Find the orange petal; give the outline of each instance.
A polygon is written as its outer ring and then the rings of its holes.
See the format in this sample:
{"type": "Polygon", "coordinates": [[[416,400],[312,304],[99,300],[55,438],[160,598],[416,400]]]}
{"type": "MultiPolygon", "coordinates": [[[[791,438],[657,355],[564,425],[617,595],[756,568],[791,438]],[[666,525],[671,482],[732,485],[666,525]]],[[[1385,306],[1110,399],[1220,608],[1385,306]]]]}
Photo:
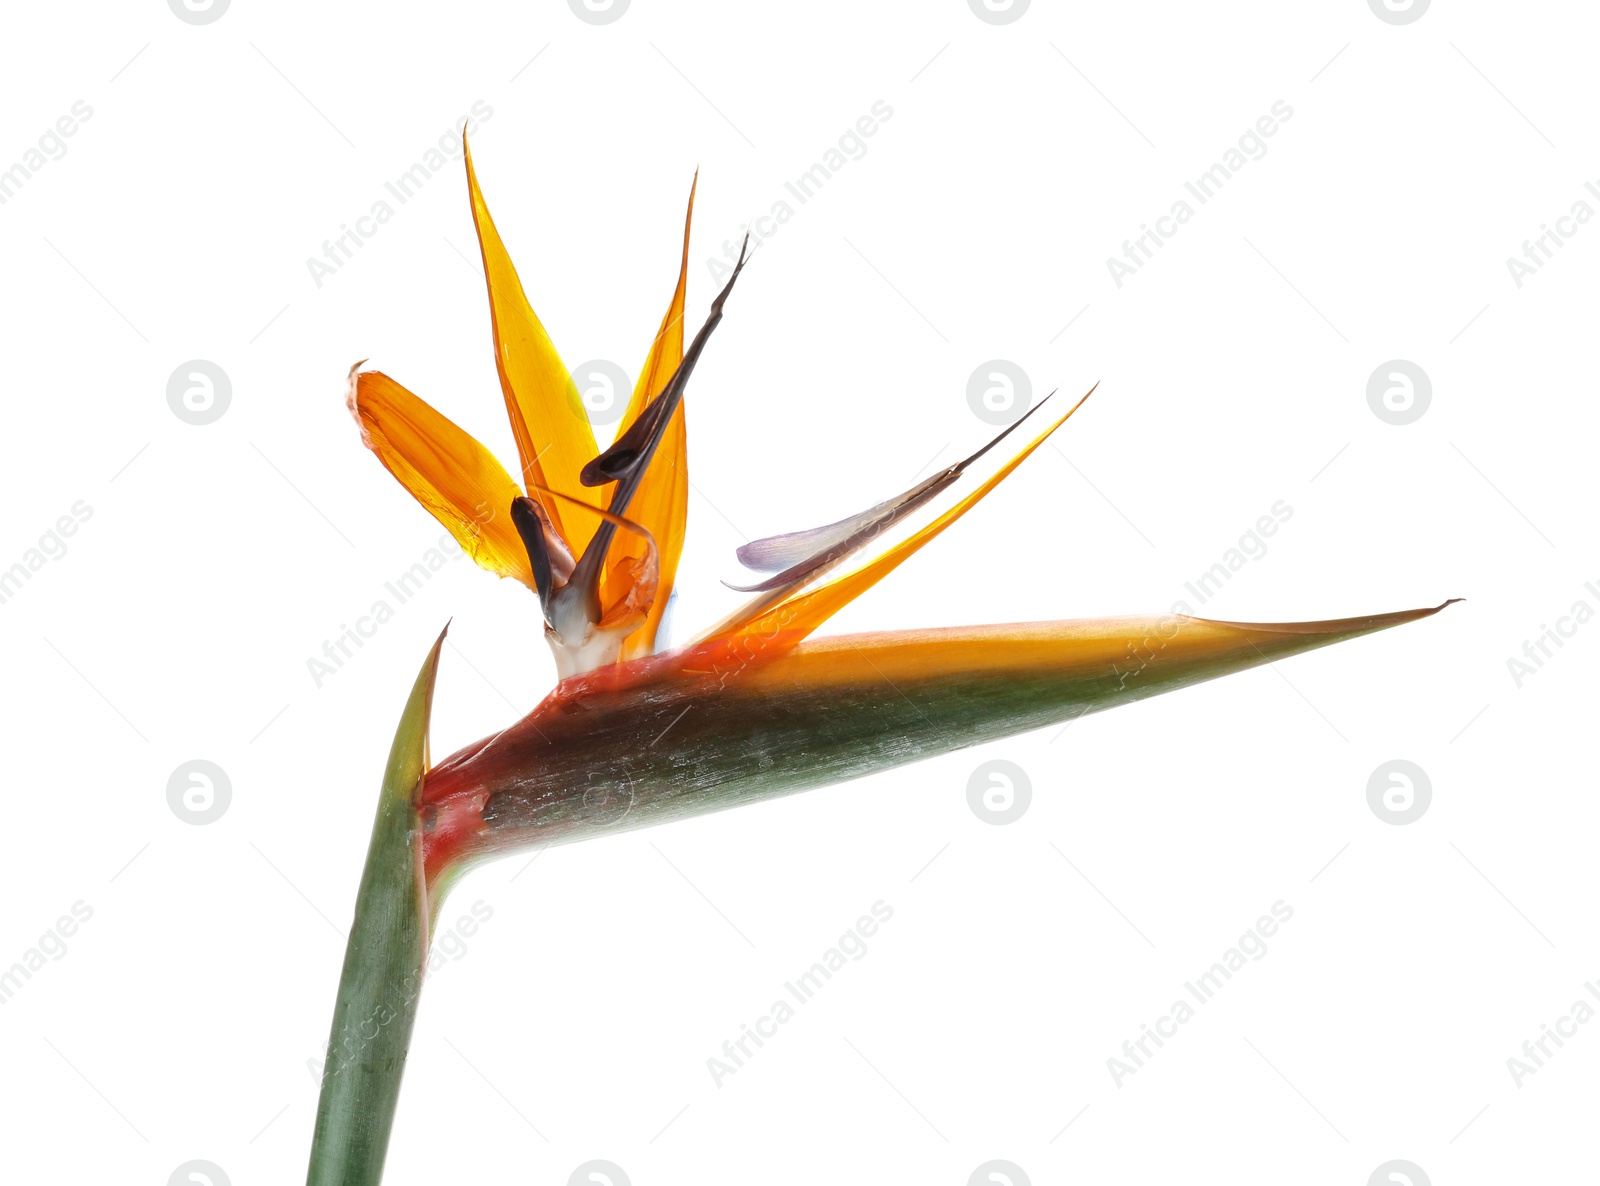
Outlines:
{"type": "Polygon", "coordinates": [[[524,485],[532,492],[536,486],[555,490],[575,501],[558,506],[541,498],[542,505],[575,554],[579,555],[601,520],[583,508],[601,506],[602,491],[581,486],[576,475],[599,452],[580,395],[549,337],[529,303],[479,188],[469,149],[465,153],[469,194],[486,276],[494,337],[496,364],[520,458],[524,485]]]}
{"type": "Polygon", "coordinates": [[[466,552],[481,566],[497,575],[517,579],[531,589],[535,586],[528,556],[509,514],[511,503],[522,491],[483,444],[382,372],[358,372],[352,367],[347,403],[362,430],[363,442],[404,487],[456,538],[466,552]]]}
{"type": "Polygon", "coordinates": [[[784,589],[756,599],[702,637],[702,641],[733,636],[762,641],[766,645],[787,650],[883,578],[967,512],[1001,482],[1083,404],[1086,394],[974,491],[926,525],[863,566],[809,592],[784,598],[784,589]]]}
{"type": "MultiPolygon", "coordinates": [[[[629,506],[628,515],[653,536],[659,549],[659,586],[644,625],[624,643],[624,660],[653,652],[657,632],[671,592],[684,541],[688,509],[687,447],[685,409],[681,403],[667,428],[656,453],[629,506]]],[[[683,328],[691,224],[697,176],[687,204],[679,278],[668,308],[645,361],[625,415],[619,424],[619,436],[663,390],[683,358],[684,333],[683,328]]],[[[607,576],[612,584],[642,559],[643,542],[635,535],[615,543],[607,576]]]]}

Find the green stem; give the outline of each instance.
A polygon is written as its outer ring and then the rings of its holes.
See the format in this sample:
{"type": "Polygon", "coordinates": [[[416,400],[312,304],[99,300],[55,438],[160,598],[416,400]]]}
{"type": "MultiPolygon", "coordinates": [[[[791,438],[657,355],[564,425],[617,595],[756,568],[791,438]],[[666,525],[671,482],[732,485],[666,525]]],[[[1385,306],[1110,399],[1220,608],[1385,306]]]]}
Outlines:
{"type": "Polygon", "coordinates": [[[416,678],[391,749],[356,906],[337,997],[323,1076],[307,1181],[308,1186],[376,1186],[380,1182],[425,971],[429,938],[429,918],[416,823],[415,793],[428,764],[427,735],[434,682],[443,633],[416,678]]]}

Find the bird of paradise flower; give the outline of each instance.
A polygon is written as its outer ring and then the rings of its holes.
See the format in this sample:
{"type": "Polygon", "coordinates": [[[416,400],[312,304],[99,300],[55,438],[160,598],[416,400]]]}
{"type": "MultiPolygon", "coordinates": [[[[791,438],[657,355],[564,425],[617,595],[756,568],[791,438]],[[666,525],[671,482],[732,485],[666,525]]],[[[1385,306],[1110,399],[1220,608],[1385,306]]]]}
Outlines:
{"type": "Polygon", "coordinates": [[[368,448],[484,569],[525,584],[537,597],[561,682],[530,715],[432,766],[426,734],[442,634],[419,672],[391,749],[338,993],[307,1179],[314,1186],[379,1183],[435,919],[448,888],[470,865],[497,855],[656,824],[840,781],[1126,703],[1434,614],[1438,607],[1327,621],[1269,624],[1225,622],[1175,615],[885,632],[809,640],[818,627],[961,518],[1084,404],[1087,394],[1046,425],[977,487],[897,542],[885,544],[893,527],[935,500],[1038,410],[1037,406],[970,456],[892,498],[833,524],[747,543],[737,557],[764,578],[742,589],[752,600],[686,645],[658,652],[656,643],[683,549],[688,503],[685,387],[747,261],[743,253],[697,336],[683,343],[692,187],[678,279],[613,444],[601,451],[574,383],[528,300],[482,195],[468,150],[465,174],[487,282],[497,368],[518,454],[520,482],[475,438],[382,372],[351,369],[347,400],[368,448]],[[875,556],[837,576],[833,573],[876,545],[875,556]]]}

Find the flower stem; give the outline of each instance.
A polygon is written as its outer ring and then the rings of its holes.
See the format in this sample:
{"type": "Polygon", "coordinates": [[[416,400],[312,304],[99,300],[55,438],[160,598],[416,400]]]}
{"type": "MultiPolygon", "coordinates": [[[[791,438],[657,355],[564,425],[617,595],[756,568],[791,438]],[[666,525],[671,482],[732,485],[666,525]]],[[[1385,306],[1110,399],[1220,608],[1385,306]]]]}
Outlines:
{"type": "Polygon", "coordinates": [[[343,965],[323,1075],[307,1181],[308,1186],[377,1186],[381,1178],[427,960],[429,922],[414,794],[428,765],[428,725],[435,676],[443,637],[442,633],[416,678],[391,749],[343,965]]]}

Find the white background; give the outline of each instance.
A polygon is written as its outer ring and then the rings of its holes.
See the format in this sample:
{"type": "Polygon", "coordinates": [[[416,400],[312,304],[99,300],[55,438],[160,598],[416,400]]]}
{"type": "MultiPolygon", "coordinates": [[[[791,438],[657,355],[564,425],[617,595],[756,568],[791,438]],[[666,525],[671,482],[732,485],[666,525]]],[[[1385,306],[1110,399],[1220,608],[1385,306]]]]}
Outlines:
{"type": "Polygon", "coordinates": [[[531,710],[554,679],[527,592],[455,561],[318,688],[306,664],[443,534],[362,448],[341,400],[348,365],[367,357],[510,458],[463,178],[454,160],[333,276],[315,284],[306,265],[481,99],[478,172],[527,290],[567,361],[612,358],[634,374],[672,289],[688,182],[701,169],[688,321],[704,317],[713,258],[881,99],[894,115],[757,253],[688,398],[695,498],[676,621],[681,635],[728,609],[738,542],[854,512],[988,437],[965,398],[975,366],[1010,358],[1043,390],[1103,387],[1077,418],[973,514],[827,627],[831,631],[1166,611],[1176,600],[1221,619],[1304,620],[1469,600],[1428,621],[1080,722],[772,804],[489,866],[459,886],[445,925],[479,901],[494,914],[425,994],[386,1180],[558,1183],[593,1157],[648,1183],[961,1182],[996,1157],[1043,1181],[1364,1183],[1379,1164],[1403,1157],[1439,1184],[1578,1179],[1592,1170],[1600,1024],[1585,1027],[1519,1087],[1505,1065],[1596,978],[1592,664],[1600,627],[1584,626],[1518,687],[1506,661],[1592,592],[1594,223],[1519,287],[1504,262],[1600,180],[1592,123],[1594,14],[1582,4],[1443,3],[1397,27],[1362,4],[1048,4],[995,27],[962,4],[635,3],[614,25],[587,25],[557,0],[458,6],[236,2],[204,27],[144,3],[11,6],[0,100],[0,168],[18,162],[78,99],[94,114],[0,209],[7,386],[0,569],[12,565],[81,500],[93,514],[0,610],[8,764],[0,968],[20,959],[79,900],[94,916],[0,1010],[7,1177],[158,1184],[200,1158],[238,1185],[301,1180],[315,1105],[315,1082],[383,759],[411,676],[448,618],[433,745],[443,755],[531,710]],[[895,916],[819,997],[719,1088],[705,1064],[878,899],[895,916]],[[1120,1087],[1105,1064],[1278,899],[1295,917],[1201,1014],[1120,1087]],[[1225,188],[1119,288],[1106,264],[1281,99],[1294,114],[1225,188]],[[1034,795],[1018,823],[992,827],[967,807],[967,777],[991,757],[1021,765],[1034,795]],[[1434,800],[1420,821],[1395,827],[1368,809],[1367,777],[1392,757],[1426,769],[1434,800]],[[188,425],[167,407],[168,375],[196,357],[226,370],[233,400],[214,424],[188,425]],[[1434,395],[1420,420],[1395,427],[1367,405],[1368,375],[1395,357],[1425,369],[1434,395]],[[233,798],[217,822],[194,827],[167,806],[168,775],[198,757],[226,770],[233,798]],[[1280,499],[1294,515],[1203,609],[1183,591],[1280,499]]]}

